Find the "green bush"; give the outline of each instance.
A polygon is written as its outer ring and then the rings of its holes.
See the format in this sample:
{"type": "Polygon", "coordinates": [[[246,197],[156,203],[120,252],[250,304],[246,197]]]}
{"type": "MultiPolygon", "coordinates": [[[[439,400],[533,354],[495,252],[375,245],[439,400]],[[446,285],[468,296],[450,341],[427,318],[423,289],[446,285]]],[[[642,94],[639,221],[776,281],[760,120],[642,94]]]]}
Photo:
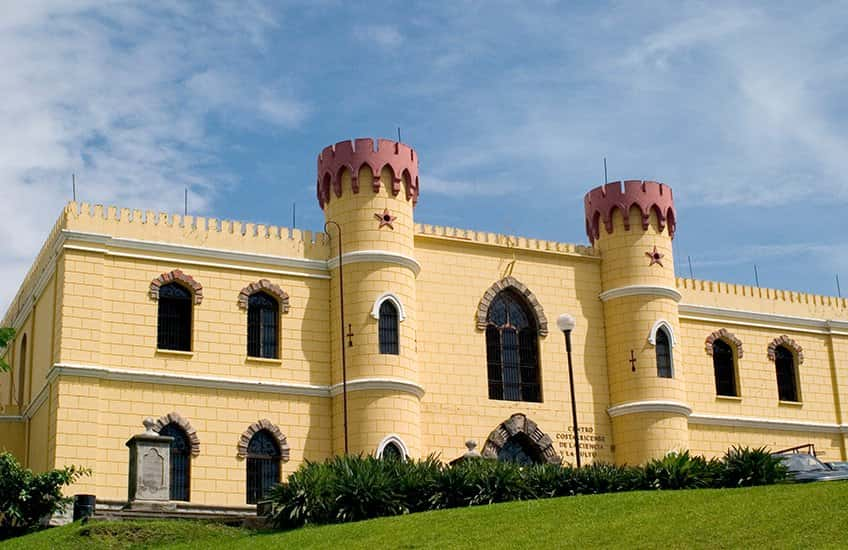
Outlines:
{"type": "Polygon", "coordinates": [[[787,469],[778,457],[773,456],[765,447],[753,449],[734,446],[726,452],[721,461],[723,466],[721,484],[726,487],[732,487],[762,485],[777,483],[787,478],[787,469]]]}
{"type": "Polygon", "coordinates": [[[691,456],[688,450],[681,452],[671,452],[661,458],[649,461],[644,467],[646,484],[651,488],[660,489],[684,489],[716,487],[720,485],[722,474],[722,463],[715,459],[707,460],[701,456],[691,456]]]}
{"type": "Polygon", "coordinates": [[[35,475],[31,470],[23,468],[10,453],[1,453],[0,458],[0,540],[20,535],[37,528],[41,519],[62,509],[73,499],[62,496],[63,487],[90,473],[87,469],[72,466],[35,475]]]}
{"type": "Polygon", "coordinates": [[[422,460],[382,460],[369,456],[337,456],[322,463],[305,463],[282,484],[272,489],[268,496],[272,501],[270,519],[277,528],[290,528],[308,524],[336,523],[415,512],[530,499],[651,489],[680,489],[773,483],[785,478],[785,469],[780,462],[763,449],[733,448],[720,460],[691,455],[688,451],[670,453],[641,467],[621,466],[597,462],[580,468],[548,464],[528,466],[486,459],[468,460],[447,467],[432,455],[422,460]]]}

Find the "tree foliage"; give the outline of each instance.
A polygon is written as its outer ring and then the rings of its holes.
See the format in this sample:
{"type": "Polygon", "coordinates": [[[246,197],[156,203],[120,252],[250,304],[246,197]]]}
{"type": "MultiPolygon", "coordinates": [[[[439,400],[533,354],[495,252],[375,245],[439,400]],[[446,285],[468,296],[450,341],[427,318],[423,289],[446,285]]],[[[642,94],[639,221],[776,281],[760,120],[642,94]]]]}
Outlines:
{"type": "Polygon", "coordinates": [[[90,474],[90,470],[73,466],[57,469],[40,474],[36,474],[20,465],[11,453],[0,453],[0,540],[24,534],[36,528],[42,518],[64,508],[72,499],[62,495],[62,488],[74,482],[82,476],[90,474]]]}
{"type": "MultiPolygon", "coordinates": [[[[8,345],[15,337],[15,330],[10,327],[0,327],[0,350],[5,351],[8,345]]],[[[5,361],[5,357],[0,356],[0,372],[8,372],[10,368],[9,364],[5,361]]]]}

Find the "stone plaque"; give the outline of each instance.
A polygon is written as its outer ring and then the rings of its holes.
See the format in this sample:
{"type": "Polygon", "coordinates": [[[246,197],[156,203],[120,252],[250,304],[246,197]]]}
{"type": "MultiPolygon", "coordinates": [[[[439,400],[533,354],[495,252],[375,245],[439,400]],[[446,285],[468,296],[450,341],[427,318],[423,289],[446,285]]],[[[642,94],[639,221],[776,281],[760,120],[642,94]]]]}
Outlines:
{"type": "Polygon", "coordinates": [[[165,474],[164,472],[165,464],[164,458],[156,448],[149,448],[142,457],[141,462],[141,488],[142,492],[150,492],[155,493],[163,488],[165,474]]]}
{"type": "Polygon", "coordinates": [[[132,437],[126,444],[130,451],[129,477],[128,484],[128,498],[130,502],[160,502],[169,500],[170,492],[170,445],[173,437],[161,436],[152,429],[156,422],[149,418],[144,421],[146,432],[132,437]]]}

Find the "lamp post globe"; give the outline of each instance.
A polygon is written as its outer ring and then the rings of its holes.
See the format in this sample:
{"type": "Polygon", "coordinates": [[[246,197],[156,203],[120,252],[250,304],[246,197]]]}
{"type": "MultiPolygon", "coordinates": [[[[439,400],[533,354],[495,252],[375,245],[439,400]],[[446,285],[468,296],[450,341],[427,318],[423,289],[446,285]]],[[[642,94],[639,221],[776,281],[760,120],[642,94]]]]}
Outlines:
{"type": "Polygon", "coordinates": [[[557,325],[559,329],[564,332],[573,330],[576,324],[575,318],[569,314],[565,313],[560,315],[557,319],[557,325]]]}

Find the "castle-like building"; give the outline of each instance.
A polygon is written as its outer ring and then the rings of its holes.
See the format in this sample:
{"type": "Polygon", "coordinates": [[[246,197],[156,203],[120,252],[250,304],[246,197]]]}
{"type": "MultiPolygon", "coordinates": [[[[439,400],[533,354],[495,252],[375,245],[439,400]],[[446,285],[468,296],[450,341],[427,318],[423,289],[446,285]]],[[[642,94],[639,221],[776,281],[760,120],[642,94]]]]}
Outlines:
{"type": "Polygon", "coordinates": [[[527,462],[575,462],[575,423],[582,460],[638,464],[677,448],[717,456],[733,444],[778,448],[810,443],[827,459],[845,459],[848,428],[848,305],[847,299],[675,277],[672,245],[677,219],[671,187],[652,181],[615,182],[590,190],[583,200],[589,247],[414,223],[414,209],[419,197],[418,154],[407,145],[387,140],[356,139],[325,148],[318,157],[317,198],[328,223],[321,233],[212,219],[70,203],[61,214],[2,323],[18,331],[4,355],[13,370],[0,376],[0,445],[36,471],[75,463],[94,470],[70,490],[116,501],[127,498],[128,462],[126,443],[147,416],[156,419],[159,432],[171,436],[171,499],[204,505],[239,506],[255,502],[266,488],[304,463],[346,452],[416,457],[437,453],[446,461],[464,453],[466,440],[476,440],[484,456],[527,462]],[[573,386],[570,382],[565,339],[556,322],[563,313],[572,316],[573,386]]]}

